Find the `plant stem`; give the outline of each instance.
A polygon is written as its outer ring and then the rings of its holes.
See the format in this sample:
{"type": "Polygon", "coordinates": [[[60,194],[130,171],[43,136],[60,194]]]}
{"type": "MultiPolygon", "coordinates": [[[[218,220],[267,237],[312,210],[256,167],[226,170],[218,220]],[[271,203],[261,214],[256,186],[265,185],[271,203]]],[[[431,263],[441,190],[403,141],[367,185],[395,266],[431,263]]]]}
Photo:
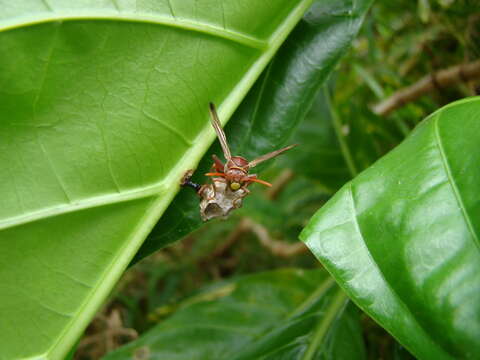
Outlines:
{"type": "Polygon", "coordinates": [[[311,341],[306,352],[302,358],[302,360],[309,360],[313,359],[320,345],[331,326],[332,322],[344,311],[347,300],[347,296],[343,291],[339,289],[338,292],[333,299],[330,307],[326,311],[324,315],[319,323],[316,328],[311,341]]]}
{"type": "Polygon", "coordinates": [[[339,143],[342,154],[345,160],[350,173],[353,179],[358,173],[358,171],[356,167],[348,144],[342,131],[342,125],[338,114],[336,110],[332,104],[330,95],[327,88],[325,87],[323,89],[330,113],[332,119],[332,123],[339,143]]]}

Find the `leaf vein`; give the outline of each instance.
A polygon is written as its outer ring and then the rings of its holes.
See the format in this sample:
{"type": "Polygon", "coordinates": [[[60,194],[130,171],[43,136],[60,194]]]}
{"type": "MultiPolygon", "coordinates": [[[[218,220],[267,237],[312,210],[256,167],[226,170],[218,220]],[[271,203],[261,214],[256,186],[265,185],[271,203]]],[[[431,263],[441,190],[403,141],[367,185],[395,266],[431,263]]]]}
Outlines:
{"type": "Polygon", "coordinates": [[[41,208],[32,212],[4,219],[0,221],[0,230],[11,228],[32,222],[39,221],[44,219],[82,210],[104,206],[113,204],[155,196],[159,196],[164,193],[166,188],[163,181],[160,183],[129,191],[125,191],[121,193],[111,193],[90,198],[78,201],[74,201],[48,208],[41,208]]]}
{"type": "Polygon", "coordinates": [[[42,14],[42,16],[27,18],[23,16],[21,23],[18,18],[8,21],[4,21],[0,26],[0,32],[44,23],[68,21],[82,21],[87,20],[96,21],[100,20],[130,22],[147,23],[201,33],[231,41],[254,49],[265,50],[269,45],[268,41],[263,40],[245,33],[226,28],[209,23],[177,18],[170,16],[157,14],[154,16],[148,14],[136,13],[127,13],[116,11],[83,11],[76,14],[62,13],[42,14]]]}
{"type": "MultiPolygon", "coordinates": [[[[443,352],[449,354],[442,346],[435,342],[434,342],[429,333],[417,319],[411,310],[405,302],[387,280],[382,270],[379,265],[374,258],[369,249],[361,230],[360,226],[358,222],[358,214],[356,208],[353,191],[353,187],[350,181],[349,186],[350,201],[352,208],[352,220],[356,231],[360,237],[362,241],[361,242],[364,246],[365,252],[369,259],[372,266],[376,268],[386,288],[389,289],[391,296],[396,299],[400,307],[404,309],[406,313],[410,314],[410,318],[412,322],[416,323],[419,328],[424,333],[425,337],[431,341],[432,345],[437,347],[443,352]]],[[[383,323],[380,320],[379,323],[383,323]]]]}

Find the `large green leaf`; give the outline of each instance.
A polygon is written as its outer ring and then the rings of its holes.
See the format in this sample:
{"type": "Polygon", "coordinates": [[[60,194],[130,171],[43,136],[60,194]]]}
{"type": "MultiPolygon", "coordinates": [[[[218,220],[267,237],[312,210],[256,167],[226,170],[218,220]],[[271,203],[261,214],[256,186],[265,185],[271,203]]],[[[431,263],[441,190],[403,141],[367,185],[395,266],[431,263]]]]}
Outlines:
{"type": "MultiPolygon", "coordinates": [[[[333,2],[329,0],[317,0],[291,34],[228,123],[226,133],[233,152],[251,159],[285,145],[300,121],[304,119],[319,89],[351,44],[361,25],[364,17],[373,0],[361,0],[357,1],[345,0],[333,2]]],[[[191,188],[181,191],[149,236],[134,260],[138,260],[156,250],[181,238],[202,225],[198,208],[198,199],[192,195],[191,188]]],[[[207,153],[199,167],[196,180],[203,182],[207,179],[201,175],[211,166],[211,153],[221,154],[220,147],[216,144],[207,153]]],[[[310,147],[300,146],[291,152],[305,155],[310,151],[310,147]]]]}
{"type": "Polygon", "coordinates": [[[215,137],[208,118],[207,104],[211,100],[218,105],[221,119],[228,118],[312,1],[308,0],[282,0],[271,2],[252,0],[221,2],[215,0],[113,1],[0,0],[0,116],[0,193],[3,201],[0,210],[0,359],[28,358],[61,358],[82,331],[177,191],[179,181],[186,170],[194,167],[215,137]]]}
{"type": "Polygon", "coordinates": [[[148,358],[169,359],[233,359],[237,360],[266,359],[365,359],[365,352],[358,317],[358,310],[353,307],[346,308],[346,297],[324,270],[306,271],[287,269],[246,276],[235,281],[229,281],[185,301],[184,305],[171,317],[163,321],[135,341],[107,355],[104,359],[113,360],[138,358],[142,354],[149,354],[148,358]]]}
{"type": "Polygon", "coordinates": [[[480,98],[476,97],[450,104],[428,117],[403,143],[342,188],[326,205],[319,210],[300,236],[356,303],[390,332],[418,358],[427,359],[477,358],[480,351],[480,245],[479,241],[480,219],[480,153],[477,148],[480,141],[480,98]]]}

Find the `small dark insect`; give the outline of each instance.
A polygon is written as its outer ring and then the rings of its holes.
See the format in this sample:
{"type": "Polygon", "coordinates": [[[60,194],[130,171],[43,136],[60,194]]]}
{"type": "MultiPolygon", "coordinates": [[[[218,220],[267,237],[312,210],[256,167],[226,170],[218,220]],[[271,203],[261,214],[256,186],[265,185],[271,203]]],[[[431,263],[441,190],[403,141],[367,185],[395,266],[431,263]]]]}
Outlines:
{"type": "Polygon", "coordinates": [[[200,204],[200,213],[203,220],[206,221],[216,217],[227,217],[231,211],[242,206],[243,198],[251,192],[246,188],[252,183],[259,183],[268,186],[272,186],[268,182],[258,179],[256,174],[249,174],[250,169],[265,161],[275,157],[297,145],[291,145],[264,155],[252,161],[247,161],[244,157],[238,156],[232,156],[226,138],[225,134],[221,126],[214,104],[210,102],[209,106],[212,125],[218,137],[226,160],[225,165],[216,155],[212,155],[213,159],[212,171],[204,175],[213,177],[211,184],[207,184],[201,185],[194,183],[190,180],[193,173],[192,170],[187,171],[181,182],[181,186],[188,186],[194,188],[201,199],[200,204]]]}

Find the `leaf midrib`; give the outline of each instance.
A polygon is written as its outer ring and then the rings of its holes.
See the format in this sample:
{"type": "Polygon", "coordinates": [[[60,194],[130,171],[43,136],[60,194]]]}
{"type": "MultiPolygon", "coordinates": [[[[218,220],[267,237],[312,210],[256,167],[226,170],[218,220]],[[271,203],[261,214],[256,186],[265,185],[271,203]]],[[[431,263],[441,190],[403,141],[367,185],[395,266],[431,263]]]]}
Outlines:
{"type": "Polygon", "coordinates": [[[461,194],[451,170],[441,138],[438,124],[442,114],[445,112],[443,111],[437,113],[435,117],[432,119],[433,125],[434,136],[438,147],[443,167],[455,198],[460,209],[465,222],[477,248],[480,250],[480,243],[479,238],[477,234],[471,221],[470,216],[467,211],[461,194]]]}
{"type": "Polygon", "coordinates": [[[181,19],[170,16],[159,14],[154,16],[150,14],[136,12],[104,11],[106,10],[99,11],[83,10],[72,14],[65,12],[40,13],[41,16],[30,17],[24,16],[17,17],[10,21],[4,21],[0,22],[0,32],[3,32],[16,29],[45,23],[62,21],[83,21],[87,20],[94,21],[115,21],[145,23],[153,24],[201,33],[228,40],[255,49],[264,50],[269,46],[269,42],[241,32],[217,26],[213,24],[183,18],[181,19]]]}
{"type": "Polygon", "coordinates": [[[311,339],[306,351],[303,356],[301,360],[312,360],[319,349],[324,340],[326,335],[331,328],[332,323],[343,313],[348,302],[348,299],[345,293],[340,289],[338,289],[336,294],[329,305],[323,316],[317,325],[311,337],[311,339]]]}
{"type": "MultiPolygon", "coordinates": [[[[287,323],[294,319],[298,320],[303,312],[305,312],[317,299],[322,297],[331,289],[335,286],[335,282],[333,278],[328,275],[313,292],[309,294],[306,298],[287,314],[283,318],[278,320],[275,325],[264,330],[256,335],[257,340],[250,344],[247,352],[235,357],[233,354],[229,357],[236,360],[245,359],[245,356],[251,356],[255,353],[255,347],[277,329],[279,323],[287,323]],[[254,349],[252,355],[252,348],[254,349]]],[[[279,348],[275,348],[262,354],[262,358],[266,357],[282,348],[279,348]]],[[[287,346],[288,344],[283,345],[287,346]]]]}

